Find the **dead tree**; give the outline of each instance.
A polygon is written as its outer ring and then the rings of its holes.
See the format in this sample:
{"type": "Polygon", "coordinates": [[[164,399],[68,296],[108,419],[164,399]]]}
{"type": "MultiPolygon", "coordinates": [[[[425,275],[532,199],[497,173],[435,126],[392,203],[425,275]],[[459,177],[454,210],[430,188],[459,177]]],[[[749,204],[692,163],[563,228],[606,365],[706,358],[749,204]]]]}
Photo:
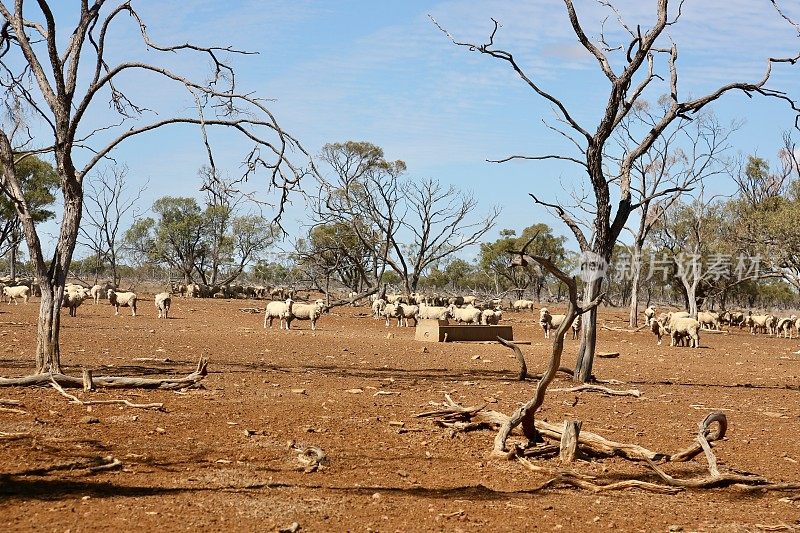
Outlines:
{"type": "MultiPolygon", "coordinates": [[[[487,43],[481,44],[458,41],[440,25],[434,22],[454,44],[505,62],[535,94],[553,106],[559,123],[567,129],[549,127],[569,141],[577,154],[513,155],[493,161],[499,163],[515,160],[558,160],[577,165],[590,185],[592,197],[591,236],[587,237],[576,216],[558,202],[546,201],[532,195],[535,202],[554,211],[571,230],[584,254],[589,254],[592,261],[610,261],[613,248],[631,213],[643,204],[672,194],[675,188],[669,187],[635,200],[632,193],[632,170],[635,164],[677,120],[688,119],[727,93],[740,90],[750,97],[755,94],[782,100],[796,113],[800,113],[800,108],[792,98],[781,91],[766,87],[774,65],[781,63],[796,63],[800,57],[768,58],[765,75],[757,81],[727,83],[703,96],[684,98],[678,82],[678,46],[663,34],[680,20],[682,2],[670,12],[668,0],[657,0],[654,25],[645,32],[640,25],[626,25],[612,3],[602,2],[619,21],[629,40],[617,46],[609,45],[602,30],[598,42],[593,41],[586,33],[571,0],[564,0],[571,28],[581,46],[594,58],[601,73],[608,81],[607,97],[598,124],[582,125],[574,112],[569,110],[563,100],[550,92],[534,78],[529,76],[511,53],[497,47],[494,41],[501,24],[495,20],[487,43]],[[610,141],[646,92],[658,91],[667,94],[666,104],[651,126],[630,139],[629,147],[621,154],[615,155],[616,165],[609,157],[610,141]],[[617,205],[615,213],[611,201],[617,205]]],[[[586,381],[590,378],[596,344],[597,322],[596,309],[592,309],[583,322],[581,346],[576,363],[575,373],[577,380],[586,381]]],[[[585,283],[583,297],[585,303],[595,300],[602,290],[603,276],[597,276],[585,283]]]]}
{"type": "Polygon", "coordinates": [[[1,188],[15,203],[42,292],[37,330],[36,373],[60,373],[59,319],[65,281],[75,247],[83,209],[85,177],[118,146],[135,137],[176,125],[196,125],[211,167],[215,168],[212,148],[207,133],[210,128],[227,128],[240,133],[250,144],[243,159],[243,180],[261,170],[266,171],[268,184],[278,192],[277,218],[290,192],[297,187],[308,166],[298,167],[289,158],[294,156],[309,157],[296,140],[283,130],[262,99],[237,91],[234,69],[227,63],[226,56],[245,53],[230,47],[206,47],[187,43],[173,46],[156,43],[150,38],[147,27],[130,1],[108,8],[104,0],[75,2],[79,9],[70,26],[56,18],[47,0],[24,4],[17,0],[12,9],[0,0],[0,85],[5,90],[2,102],[6,110],[0,131],[1,188]],[[64,208],[57,242],[50,262],[43,255],[42,245],[16,172],[17,164],[35,154],[48,154],[53,160],[60,180],[64,208]],[[213,70],[205,82],[197,82],[159,64],[133,60],[114,61],[107,45],[117,25],[130,21],[142,37],[142,52],[167,55],[184,54],[193,65],[197,59],[208,61],[213,70]],[[169,109],[148,109],[147,104],[158,107],[156,100],[136,104],[137,98],[156,97],[157,93],[125,93],[123,83],[136,75],[153,76],[184,91],[195,104],[195,113],[184,116],[169,109]],[[84,119],[96,108],[110,105],[114,116],[99,125],[84,119]],[[44,125],[44,131],[34,137],[24,119],[29,114],[44,125]]]}

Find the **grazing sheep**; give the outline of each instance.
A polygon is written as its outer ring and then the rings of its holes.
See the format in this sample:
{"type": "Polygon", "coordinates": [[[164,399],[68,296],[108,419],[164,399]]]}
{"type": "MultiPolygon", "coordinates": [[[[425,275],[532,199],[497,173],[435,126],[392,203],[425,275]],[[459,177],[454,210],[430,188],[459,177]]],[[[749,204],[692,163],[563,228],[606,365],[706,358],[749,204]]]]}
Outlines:
{"type": "Polygon", "coordinates": [[[573,331],[572,338],[573,340],[577,339],[582,325],[582,315],[577,315],[572,325],[572,333],[573,331]]]}
{"type": "Polygon", "coordinates": [[[766,315],[752,315],[751,311],[748,311],[748,315],[744,322],[749,328],[751,335],[755,335],[757,331],[764,333],[768,333],[773,316],[768,314],[766,315]]]}
{"type": "Polygon", "coordinates": [[[419,306],[415,305],[409,305],[400,303],[400,306],[402,310],[402,314],[403,316],[402,321],[405,327],[408,327],[408,319],[411,318],[414,320],[415,327],[418,321],[419,306]]]}
{"type": "Polygon", "coordinates": [[[316,323],[318,319],[322,314],[325,309],[325,301],[320,299],[310,304],[295,303],[290,299],[287,300],[288,308],[288,314],[286,319],[287,331],[291,326],[291,322],[296,319],[301,320],[310,320],[312,330],[316,330],[316,323]]]}
{"type": "Polygon", "coordinates": [[[707,329],[720,330],[720,324],[719,315],[714,312],[699,312],[697,315],[697,319],[701,324],[701,326],[707,329]]]}
{"type": "Polygon", "coordinates": [[[432,306],[425,304],[420,304],[418,314],[418,318],[422,319],[445,320],[450,316],[450,311],[448,307],[438,306],[432,306]]]}
{"type": "Polygon", "coordinates": [[[548,309],[545,307],[540,309],[540,320],[539,322],[545,333],[545,338],[549,338],[551,330],[557,329],[562,323],[566,319],[566,315],[561,314],[555,315],[550,314],[548,309]]]}
{"type": "Polygon", "coordinates": [[[681,317],[671,320],[669,326],[671,338],[671,342],[670,346],[676,346],[678,342],[683,340],[684,337],[688,337],[690,341],[689,345],[694,348],[699,348],[700,339],[699,338],[699,332],[701,328],[700,322],[694,319],[686,317],[681,317]]]}
{"type": "Polygon", "coordinates": [[[397,319],[397,327],[400,327],[403,319],[402,313],[402,309],[400,304],[388,303],[384,306],[382,314],[385,318],[385,325],[388,327],[392,318],[397,319]]]}
{"type": "Polygon", "coordinates": [[[449,305],[450,313],[454,320],[459,323],[479,325],[481,322],[481,310],[471,305],[461,308],[459,308],[454,305],[449,305]]]}
{"type": "Polygon", "coordinates": [[[462,296],[464,305],[472,305],[474,306],[476,302],[476,296],[462,296]]]}
{"type": "Polygon", "coordinates": [[[132,317],[136,317],[136,311],[137,295],[133,292],[118,292],[113,289],[108,289],[107,294],[109,302],[115,309],[115,316],[119,315],[119,311],[120,307],[131,307],[132,317]]]}
{"type": "Polygon", "coordinates": [[[169,311],[171,304],[171,294],[168,292],[162,292],[154,295],[154,300],[155,306],[158,311],[158,318],[162,318],[167,319],[169,311]]]}
{"type": "Polygon", "coordinates": [[[287,300],[286,302],[280,301],[272,301],[267,304],[265,308],[264,325],[262,326],[266,329],[268,321],[270,329],[272,326],[273,318],[278,318],[279,320],[280,329],[284,329],[284,323],[287,323],[287,330],[288,328],[288,324],[287,319],[289,315],[289,307],[291,300],[287,300]]]}
{"type": "Polygon", "coordinates": [[[481,312],[481,324],[486,325],[498,325],[502,317],[502,311],[498,309],[487,309],[481,312]]]}
{"type": "Polygon", "coordinates": [[[9,306],[13,301],[14,304],[18,304],[17,299],[22,298],[24,303],[28,302],[30,290],[30,287],[22,285],[20,286],[7,286],[3,287],[3,295],[8,298],[8,302],[9,306]]]}
{"type": "Polygon", "coordinates": [[[652,322],[655,318],[655,308],[651,306],[649,306],[645,309],[644,314],[646,321],[646,325],[650,326],[652,322]]]}
{"type": "Polygon", "coordinates": [[[69,316],[73,317],[77,317],[77,309],[88,296],[90,289],[83,287],[79,287],[72,286],[66,289],[62,299],[62,307],[69,308],[69,316]]]}
{"type": "Polygon", "coordinates": [[[512,306],[513,311],[520,311],[524,309],[528,309],[533,310],[535,304],[533,301],[524,299],[513,301],[512,306]]]}

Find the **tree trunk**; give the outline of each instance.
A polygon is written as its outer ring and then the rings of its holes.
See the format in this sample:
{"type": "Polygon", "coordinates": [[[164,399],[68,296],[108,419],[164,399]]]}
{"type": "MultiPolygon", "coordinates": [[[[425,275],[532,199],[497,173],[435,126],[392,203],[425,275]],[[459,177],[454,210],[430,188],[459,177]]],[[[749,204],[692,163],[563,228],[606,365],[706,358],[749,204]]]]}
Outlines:
{"type": "Polygon", "coordinates": [[[47,277],[40,275],[41,301],[37,329],[36,368],[36,373],[62,373],[60,361],[59,333],[61,300],[63,296],[63,282],[60,288],[52,285],[47,277]]]}
{"type": "Polygon", "coordinates": [[[641,263],[639,259],[641,255],[641,248],[637,246],[634,250],[633,258],[631,264],[631,279],[630,307],[629,320],[629,327],[634,328],[638,327],[638,316],[639,294],[639,289],[641,273],[641,263]]]}
{"type": "MultiPolygon", "coordinates": [[[[581,334],[581,344],[577,357],[573,380],[582,383],[586,383],[591,379],[593,360],[596,348],[597,322],[597,306],[583,315],[582,329],[581,334]]],[[[591,302],[599,295],[603,280],[600,278],[585,283],[584,288],[583,305],[587,305],[591,302]]]]}
{"type": "Polygon", "coordinates": [[[18,241],[16,235],[12,234],[13,243],[10,248],[10,260],[9,258],[10,265],[10,276],[12,280],[16,279],[17,273],[16,267],[17,265],[17,255],[18,241]]]}

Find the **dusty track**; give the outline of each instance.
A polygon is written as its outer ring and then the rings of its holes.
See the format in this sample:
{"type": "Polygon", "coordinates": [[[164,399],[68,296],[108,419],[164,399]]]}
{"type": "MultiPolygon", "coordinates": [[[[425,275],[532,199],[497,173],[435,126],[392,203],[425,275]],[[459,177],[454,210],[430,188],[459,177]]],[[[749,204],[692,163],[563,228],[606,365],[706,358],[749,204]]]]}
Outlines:
{"type": "MultiPolygon", "coordinates": [[[[463,406],[489,402],[493,409],[509,413],[533,392],[532,383],[515,383],[516,362],[509,350],[493,344],[425,344],[413,342],[413,328],[386,328],[363,308],[341,308],[320,320],[316,333],[304,322],[291,332],[261,329],[262,316],[239,311],[263,302],[174,299],[170,320],[156,320],[152,301],[142,302],[140,316],[113,316],[111,306],[83,304],[76,318],[62,317],[63,360],[69,373],[79,374],[84,365],[99,373],[151,376],[188,374],[201,356],[210,359],[205,389],[185,392],[111,391],[91,394],[94,399],[125,398],[138,403],[163,402],[167,412],[106,405],[88,407],[72,404],[53,389],[0,389],[0,398],[22,401],[21,413],[0,410],[0,432],[27,432],[33,437],[0,442],[0,522],[6,530],[273,530],[298,522],[305,531],[521,530],[562,528],[566,531],[619,529],[657,531],[676,525],[688,530],[751,530],[800,524],[800,502],[780,501],[784,494],[744,494],[733,489],[684,492],[671,496],[630,491],[600,495],[565,489],[532,492],[547,477],[526,471],[520,464],[488,459],[494,434],[487,431],[449,436],[448,431],[412,417],[449,393],[463,406]],[[322,447],[331,462],[320,471],[306,474],[287,442],[322,447]],[[121,459],[124,469],[89,474],[80,468],[44,472],[39,469],[107,456],[121,459]]],[[[583,420],[583,429],[656,450],[674,451],[690,443],[701,419],[712,409],[725,409],[730,424],[728,437],[715,447],[720,466],[758,473],[776,481],[800,481],[800,354],[800,341],[751,336],[745,332],[701,336],[701,350],[657,347],[650,332],[630,333],[600,330],[599,350],[622,352],[617,359],[597,359],[594,373],[642,390],[643,398],[602,396],[598,394],[554,392],[547,396],[542,415],[553,423],[567,418],[583,420]]],[[[21,375],[32,369],[37,301],[26,305],[0,305],[0,376],[21,375]]],[[[518,339],[534,341],[523,348],[531,373],[540,372],[548,350],[533,312],[505,314],[518,339]]],[[[646,467],[614,459],[578,464],[576,469],[608,481],[633,476],[654,481],[646,467]]],[[[706,465],[700,460],[667,468],[674,475],[703,473],[706,465]]],[[[621,327],[626,311],[602,309],[600,322],[621,327]]],[[[564,362],[573,362],[577,343],[568,339],[564,362]]],[[[558,378],[553,387],[569,386],[558,378]]]]}

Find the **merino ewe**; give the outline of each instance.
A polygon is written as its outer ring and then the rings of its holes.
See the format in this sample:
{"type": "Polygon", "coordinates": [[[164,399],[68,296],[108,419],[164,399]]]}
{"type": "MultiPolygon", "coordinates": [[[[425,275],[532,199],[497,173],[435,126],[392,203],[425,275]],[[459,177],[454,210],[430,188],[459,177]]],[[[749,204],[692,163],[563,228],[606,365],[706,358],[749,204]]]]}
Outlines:
{"type": "Polygon", "coordinates": [[[476,302],[476,296],[471,295],[469,296],[465,296],[461,297],[463,298],[464,305],[472,305],[474,306],[476,302]]]}
{"type": "Polygon", "coordinates": [[[418,316],[421,319],[446,320],[450,315],[450,311],[448,307],[438,306],[432,306],[425,304],[420,304],[418,316]]]}
{"type": "Polygon", "coordinates": [[[385,325],[388,327],[392,318],[397,319],[397,327],[401,326],[403,317],[402,314],[402,309],[400,304],[388,303],[384,306],[382,314],[385,318],[385,325]]]}
{"type": "Polygon", "coordinates": [[[450,313],[454,320],[459,323],[478,325],[481,323],[481,310],[473,306],[466,306],[462,308],[459,308],[454,305],[450,305],[450,313]]]}
{"type": "Polygon", "coordinates": [[[24,303],[28,302],[30,290],[30,287],[23,285],[18,286],[7,286],[3,287],[3,295],[8,298],[8,303],[9,305],[13,302],[18,305],[17,299],[22,298],[24,303]]]}
{"type": "Polygon", "coordinates": [[[162,292],[154,295],[154,300],[155,306],[158,312],[158,318],[162,318],[167,319],[168,317],[169,310],[171,306],[171,294],[168,292],[162,292]]]}
{"type": "Polygon", "coordinates": [[[72,318],[77,316],[77,309],[88,296],[90,289],[83,287],[78,287],[72,286],[65,290],[62,301],[62,307],[69,308],[69,314],[72,318]]]}
{"type": "Polygon", "coordinates": [[[413,318],[415,327],[418,321],[419,307],[418,305],[410,305],[401,303],[400,306],[402,310],[402,321],[405,327],[408,327],[408,318],[413,318]]]}
{"type": "Polygon", "coordinates": [[[751,335],[755,335],[757,331],[764,333],[769,333],[772,321],[775,317],[769,314],[763,315],[754,315],[748,310],[748,315],[744,322],[749,328],[751,335]]]}
{"type": "Polygon", "coordinates": [[[697,319],[700,323],[702,327],[709,329],[718,330],[720,329],[720,324],[719,315],[714,312],[699,312],[697,315],[697,319]]]}
{"type": "Polygon", "coordinates": [[[512,306],[513,311],[520,311],[524,309],[528,309],[533,310],[535,304],[533,301],[524,299],[513,301],[512,306]]]}
{"type": "Polygon", "coordinates": [[[387,303],[384,299],[379,298],[374,300],[372,304],[372,310],[374,318],[377,319],[382,316],[383,310],[387,303]]]}
{"type": "Polygon", "coordinates": [[[646,321],[646,325],[650,326],[655,318],[655,309],[653,306],[649,306],[645,309],[644,314],[646,321]]]}
{"type": "Polygon", "coordinates": [[[582,325],[582,315],[577,315],[571,327],[573,334],[572,333],[572,338],[573,340],[577,339],[582,325]]]}
{"type": "Polygon", "coordinates": [[[680,317],[672,320],[669,325],[671,338],[671,342],[670,346],[675,346],[687,336],[690,340],[689,345],[694,348],[699,348],[700,339],[699,338],[699,332],[701,328],[700,322],[694,319],[686,317],[680,317]]]}
{"type": "Polygon", "coordinates": [[[119,311],[120,307],[130,307],[133,318],[136,316],[136,311],[137,295],[133,292],[118,292],[113,289],[108,289],[107,294],[109,302],[115,309],[115,316],[119,315],[119,311]]]}
{"type": "Polygon", "coordinates": [[[301,320],[310,320],[312,330],[316,330],[316,323],[318,319],[322,314],[325,309],[325,301],[320,299],[310,304],[294,303],[291,299],[287,300],[288,308],[288,314],[286,319],[287,331],[291,326],[291,322],[296,319],[301,320]]]}
{"type": "Polygon", "coordinates": [[[552,315],[546,307],[540,309],[540,320],[539,322],[544,331],[545,338],[549,338],[550,334],[550,331],[556,329],[561,326],[562,322],[566,319],[566,315],[560,314],[556,315],[552,315]]]}
{"type": "Polygon", "coordinates": [[[288,328],[288,323],[287,319],[289,315],[289,307],[291,300],[287,300],[286,302],[280,301],[272,301],[267,304],[265,308],[264,325],[262,326],[266,329],[268,321],[270,329],[272,327],[272,323],[275,318],[279,319],[280,329],[284,329],[284,323],[287,323],[287,330],[288,328]]]}
{"type": "Polygon", "coordinates": [[[486,325],[498,325],[502,317],[502,310],[498,309],[487,309],[481,312],[481,324],[486,325]]]}

